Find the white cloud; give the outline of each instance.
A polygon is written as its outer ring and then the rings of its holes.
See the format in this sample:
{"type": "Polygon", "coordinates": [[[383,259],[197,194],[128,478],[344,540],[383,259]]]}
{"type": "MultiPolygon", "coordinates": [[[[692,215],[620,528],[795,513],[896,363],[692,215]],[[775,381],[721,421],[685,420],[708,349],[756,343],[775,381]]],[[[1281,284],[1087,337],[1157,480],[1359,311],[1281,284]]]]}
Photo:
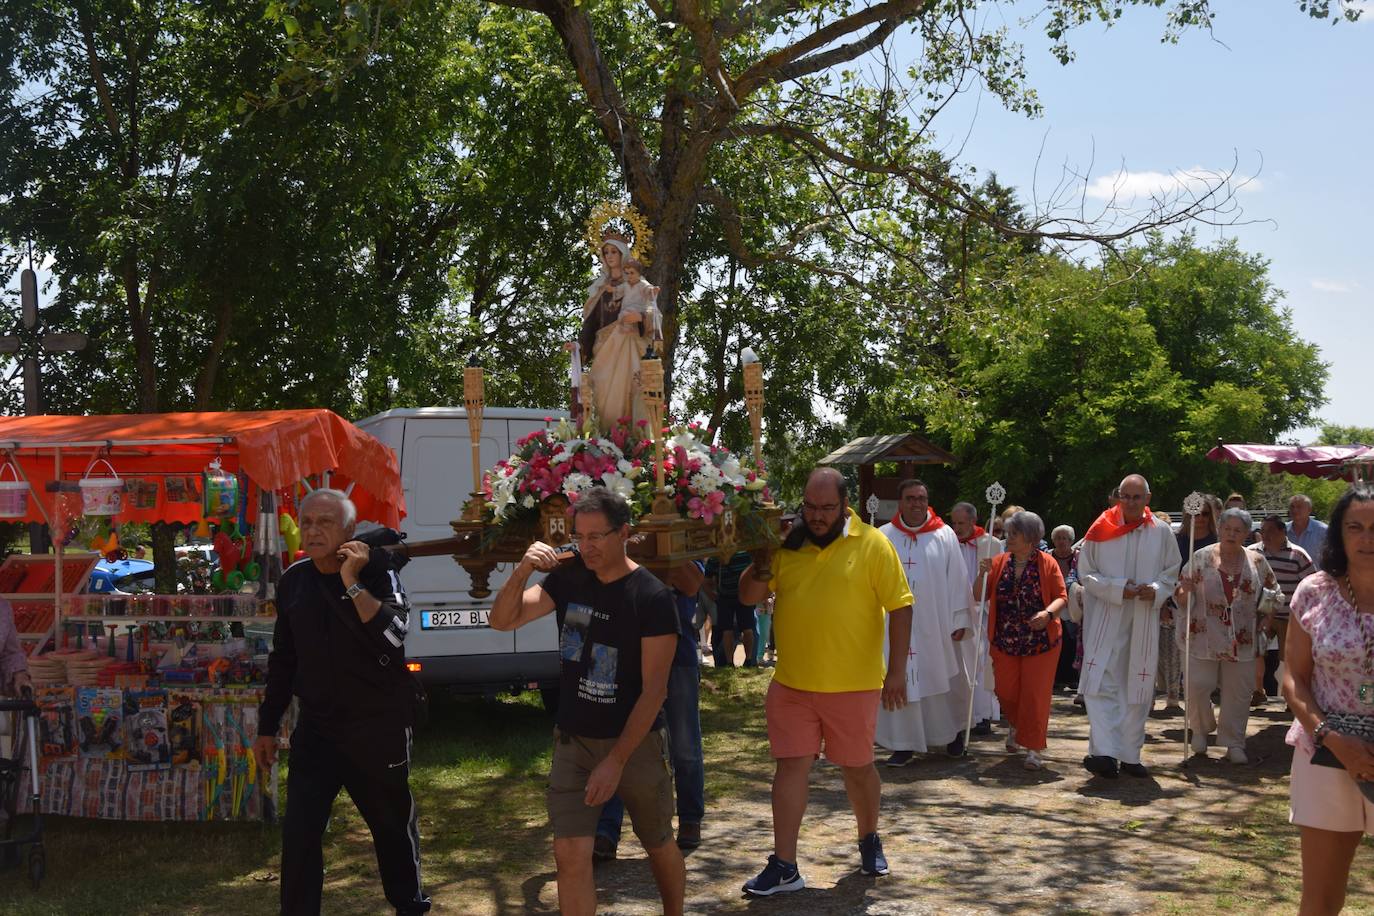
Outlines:
{"type": "MultiPolygon", "coordinates": [[[[1153,170],[1135,172],[1123,169],[1115,173],[1098,176],[1088,183],[1085,194],[1090,198],[1128,204],[1133,200],[1143,198],[1171,197],[1180,194],[1204,193],[1225,178],[1225,173],[1197,166],[1167,173],[1153,170]]],[[[1237,176],[1232,178],[1235,191],[1252,192],[1262,190],[1262,184],[1258,178],[1244,178],[1237,176]]]]}
{"type": "Polygon", "coordinates": [[[1348,283],[1320,278],[1312,278],[1310,282],[1311,287],[1318,292],[1337,294],[1344,294],[1352,292],[1360,286],[1356,283],[1348,283]]]}

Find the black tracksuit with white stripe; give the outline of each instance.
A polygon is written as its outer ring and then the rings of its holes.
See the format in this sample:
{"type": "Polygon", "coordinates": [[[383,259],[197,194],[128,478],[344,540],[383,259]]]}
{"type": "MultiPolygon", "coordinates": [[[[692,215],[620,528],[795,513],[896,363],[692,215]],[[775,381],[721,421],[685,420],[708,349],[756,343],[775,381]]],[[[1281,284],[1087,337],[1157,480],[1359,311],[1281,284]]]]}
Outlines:
{"type": "Polygon", "coordinates": [[[410,608],[398,578],[375,555],[359,576],[360,583],[382,603],[377,615],[363,624],[338,574],[323,574],[307,559],[290,566],[278,585],[277,612],[265,697],[260,709],[260,735],[275,735],[293,693],[300,699],[300,719],[292,735],[283,836],[281,903],[283,914],[319,914],[323,879],[322,838],[333,802],[341,788],[346,788],[372,832],[386,898],[400,912],[425,912],[430,904],[421,891],[418,826],[408,780],[414,693],[404,672],[404,641],[410,608]]]}

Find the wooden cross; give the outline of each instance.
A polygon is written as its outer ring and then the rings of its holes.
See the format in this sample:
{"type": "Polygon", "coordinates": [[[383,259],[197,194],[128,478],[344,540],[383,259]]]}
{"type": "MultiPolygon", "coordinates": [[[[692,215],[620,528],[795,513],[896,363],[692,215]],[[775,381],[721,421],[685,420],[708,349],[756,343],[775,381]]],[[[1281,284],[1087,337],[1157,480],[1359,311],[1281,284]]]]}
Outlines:
{"type": "Polygon", "coordinates": [[[38,305],[36,274],[30,266],[21,272],[21,327],[11,334],[0,336],[0,354],[22,354],[25,412],[30,415],[43,413],[45,409],[41,386],[40,357],[44,353],[78,352],[90,343],[85,333],[45,333],[40,324],[40,311],[38,305]]]}

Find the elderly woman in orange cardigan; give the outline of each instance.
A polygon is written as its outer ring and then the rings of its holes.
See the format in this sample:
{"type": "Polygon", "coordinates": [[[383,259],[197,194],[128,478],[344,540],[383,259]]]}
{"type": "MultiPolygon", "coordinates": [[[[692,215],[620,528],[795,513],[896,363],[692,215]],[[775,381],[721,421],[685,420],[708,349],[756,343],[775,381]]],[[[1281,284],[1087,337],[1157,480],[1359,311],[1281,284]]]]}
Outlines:
{"type": "Polygon", "coordinates": [[[1059,618],[1068,601],[1064,579],[1054,555],[1037,549],[1044,535],[1044,523],[1037,514],[1021,510],[1006,521],[1007,552],[980,561],[980,580],[975,586],[975,594],[982,594],[982,575],[989,576],[989,606],[988,629],[997,696],[1010,727],[1006,743],[1007,752],[1025,749],[1024,768],[1037,771],[1044,764],[1039,753],[1045,749],[1054,678],[1061,649],[1062,625],[1059,618]]]}

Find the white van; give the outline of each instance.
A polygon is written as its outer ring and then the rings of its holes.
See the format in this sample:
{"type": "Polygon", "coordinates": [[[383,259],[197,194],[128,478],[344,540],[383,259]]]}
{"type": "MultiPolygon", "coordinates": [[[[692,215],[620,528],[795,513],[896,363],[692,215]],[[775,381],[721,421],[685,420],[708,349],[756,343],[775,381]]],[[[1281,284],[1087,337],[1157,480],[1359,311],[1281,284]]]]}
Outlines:
{"type": "MultiPolygon", "coordinates": [[[[489,578],[492,596],[480,601],[469,596],[470,577],[450,556],[414,558],[401,574],[413,609],[405,647],[408,659],[421,665],[419,676],[428,687],[449,687],[461,692],[484,693],[538,687],[548,704],[556,696],[559,668],[557,632],[553,614],[509,633],[492,630],[486,623],[492,599],[508,576],[509,566],[498,567],[489,578]]],[[[401,523],[411,543],[453,536],[449,522],[459,517],[472,489],[472,447],[464,408],[432,407],[395,409],[358,421],[356,425],[393,449],[397,455],[408,514],[401,523]]],[[[566,417],[567,411],[488,407],[484,410],[480,460],[485,469],[513,453],[518,438],[544,427],[546,419],[566,417]]]]}

